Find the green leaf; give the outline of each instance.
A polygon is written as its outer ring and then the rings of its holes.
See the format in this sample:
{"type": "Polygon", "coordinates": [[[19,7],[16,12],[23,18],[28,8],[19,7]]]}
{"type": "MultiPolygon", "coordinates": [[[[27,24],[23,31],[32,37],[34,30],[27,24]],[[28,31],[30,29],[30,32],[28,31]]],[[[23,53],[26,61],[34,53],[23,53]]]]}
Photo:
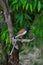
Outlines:
{"type": "Polygon", "coordinates": [[[40,32],[40,37],[43,37],[43,34],[41,29],[40,32]]]}
{"type": "Polygon", "coordinates": [[[24,14],[25,18],[31,20],[31,18],[28,14],[24,14]]]}
{"type": "Polygon", "coordinates": [[[27,10],[28,10],[28,6],[29,6],[27,2],[26,9],[27,10]]]}
{"type": "Polygon", "coordinates": [[[23,19],[23,15],[21,14],[17,19],[16,23],[18,24],[19,22],[21,26],[22,25],[23,19]]]}
{"type": "Polygon", "coordinates": [[[31,2],[30,5],[30,10],[32,13],[33,10],[31,2]]]}
{"type": "Polygon", "coordinates": [[[23,5],[26,5],[27,1],[28,0],[20,0],[23,5]]]}
{"type": "Polygon", "coordinates": [[[33,2],[34,6],[33,10],[34,9],[35,10],[37,3],[37,2],[38,1],[34,0],[34,4],[33,2]]]}
{"type": "Polygon", "coordinates": [[[17,0],[13,0],[12,5],[13,5],[19,1],[17,0]]]}
{"type": "Polygon", "coordinates": [[[15,5],[18,1],[19,0],[13,0],[10,6],[10,8],[15,5]]]}
{"type": "Polygon", "coordinates": [[[18,17],[16,21],[17,25],[20,20],[20,17],[18,17]]]}
{"type": "Polygon", "coordinates": [[[6,44],[9,42],[9,37],[7,33],[6,44]]]}
{"type": "Polygon", "coordinates": [[[25,5],[23,5],[23,10],[25,7],[25,5]]]}
{"type": "Polygon", "coordinates": [[[28,53],[29,52],[24,50],[20,52],[22,53],[20,54],[24,54],[24,55],[28,53]]]}
{"type": "Polygon", "coordinates": [[[22,25],[23,19],[23,15],[21,15],[20,18],[20,25],[22,25]]]}
{"type": "Polygon", "coordinates": [[[41,4],[39,0],[38,2],[38,12],[39,12],[41,8],[41,4]]]}
{"type": "Polygon", "coordinates": [[[2,16],[0,16],[0,22],[2,22],[2,16]]]}
{"type": "Polygon", "coordinates": [[[20,15],[18,13],[17,15],[16,13],[15,18],[18,19],[20,15]]]}
{"type": "Polygon", "coordinates": [[[1,39],[4,40],[7,32],[9,31],[7,30],[3,31],[2,34],[1,39]]]}
{"type": "Polygon", "coordinates": [[[5,38],[5,33],[3,33],[1,37],[2,40],[6,39],[5,38]]]}
{"type": "Polygon", "coordinates": [[[39,29],[37,29],[36,34],[37,36],[39,33],[39,29]]]}
{"type": "Polygon", "coordinates": [[[18,5],[17,3],[15,7],[16,9],[17,11],[18,9],[18,5]]]}

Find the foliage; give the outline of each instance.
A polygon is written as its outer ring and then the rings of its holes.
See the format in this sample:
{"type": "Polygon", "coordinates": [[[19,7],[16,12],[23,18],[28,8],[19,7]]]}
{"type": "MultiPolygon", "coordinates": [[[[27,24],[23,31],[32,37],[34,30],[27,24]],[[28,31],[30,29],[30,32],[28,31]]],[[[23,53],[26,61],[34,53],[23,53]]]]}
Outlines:
{"type": "MultiPolygon", "coordinates": [[[[43,5],[40,0],[9,0],[8,5],[9,3],[9,9],[11,9],[13,16],[12,15],[13,19],[12,21],[13,25],[14,35],[17,35],[17,33],[21,28],[25,28],[26,26],[30,26],[31,28],[30,33],[31,31],[31,35],[28,31],[29,35],[28,33],[25,38],[28,38],[37,37],[41,39],[42,42],[43,38],[43,33],[42,35],[43,31],[43,24],[42,26],[43,22],[43,16],[40,16],[43,6],[43,5]],[[31,25],[32,21],[34,23],[35,24],[31,25]],[[35,15],[35,19],[34,16],[33,15],[35,15]],[[34,20],[32,18],[33,16],[34,20]],[[30,23],[30,21],[31,21],[31,22],[30,23]],[[36,30],[37,30],[37,31],[36,32],[36,30]]],[[[5,48],[7,51],[8,52],[12,46],[11,44],[11,40],[10,40],[7,26],[8,25],[4,25],[4,27],[2,26],[1,36],[1,40],[6,42],[6,44],[5,48]]],[[[36,45],[35,41],[33,44],[32,42],[30,46],[34,45],[35,43],[36,45]]],[[[0,20],[1,22],[1,18],[0,16],[0,20]]],[[[28,43],[27,45],[29,46],[28,43]]],[[[0,8],[1,10],[1,6],[0,8]]],[[[39,43],[38,41],[37,43],[39,43]]],[[[2,13],[2,15],[3,15],[3,14],[2,13]]],[[[26,44],[25,43],[25,45],[26,45],[26,44]]]]}
{"type": "Polygon", "coordinates": [[[5,43],[5,48],[8,54],[10,51],[11,46],[12,48],[11,42],[8,31],[7,24],[4,22],[6,21],[2,22],[0,23],[2,23],[1,26],[1,40],[4,45],[5,43]]]}
{"type": "MultiPolygon", "coordinates": [[[[9,1],[9,7],[12,11],[13,16],[11,16],[15,18],[12,20],[12,21],[16,29],[16,35],[17,33],[17,32],[21,27],[22,29],[23,28],[29,25],[30,27],[30,24],[31,26],[30,21],[35,21],[31,18],[34,17],[33,18],[38,14],[39,16],[42,8],[41,1],[40,0],[36,1],[38,0],[32,0],[34,1],[30,0],[29,1],[27,0],[19,0],[21,1],[15,0],[11,0],[13,1],[9,1]],[[20,28],[19,28],[18,26],[20,26],[20,28]],[[33,15],[34,15],[35,16],[33,16],[33,15]],[[14,22],[15,22],[15,23],[14,24],[14,22]],[[25,23],[25,24],[24,25],[24,23],[25,23]],[[16,24],[16,25],[15,26],[15,24],[16,24]]],[[[15,32],[15,31],[14,30],[14,32],[15,32]]]]}
{"type": "Polygon", "coordinates": [[[14,11],[14,18],[15,16],[14,20],[15,18],[14,22],[15,20],[18,25],[19,22],[21,27],[24,21],[25,22],[25,19],[27,19],[26,21],[28,21],[32,20],[30,15],[36,15],[37,14],[41,12],[42,5],[41,4],[40,0],[36,1],[38,0],[32,0],[34,1],[30,0],[29,1],[27,0],[19,0],[21,1],[15,0],[11,0],[13,1],[9,1],[9,6],[12,11],[14,11]],[[32,14],[32,13],[33,13],[34,14],[32,14]],[[25,18],[25,17],[26,17],[27,18],[25,18]]]}
{"type": "Polygon", "coordinates": [[[43,22],[43,15],[41,16],[37,18],[36,18],[34,22],[35,22],[32,28],[33,28],[33,33],[34,31],[35,35],[41,38],[43,38],[43,24],[42,26],[43,22]],[[37,30],[37,31],[36,32],[36,30],[37,30]]]}
{"type": "Polygon", "coordinates": [[[19,2],[18,0],[13,0],[11,1],[10,7],[13,10],[19,11],[21,7],[22,7],[21,11],[25,10],[31,12],[35,11],[35,10],[39,12],[41,10],[41,3],[40,0],[37,1],[37,0],[33,0],[34,1],[30,0],[29,2],[28,0],[20,0],[19,2]],[[37,7],[37,8],[36,8],[37,7]],[[37,10],[36,10],[37,9],[37,10]]]}

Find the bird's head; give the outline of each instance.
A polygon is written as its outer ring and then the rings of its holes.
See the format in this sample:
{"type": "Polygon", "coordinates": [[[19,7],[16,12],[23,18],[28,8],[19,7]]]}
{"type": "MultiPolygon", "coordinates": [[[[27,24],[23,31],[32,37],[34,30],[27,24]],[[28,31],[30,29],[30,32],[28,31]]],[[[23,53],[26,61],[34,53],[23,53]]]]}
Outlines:
{"type": "Polygon", "coordinates": [[[24,29],[27,31],[31,30],[30,29],[30,27],[28,26],[24,29]]]}

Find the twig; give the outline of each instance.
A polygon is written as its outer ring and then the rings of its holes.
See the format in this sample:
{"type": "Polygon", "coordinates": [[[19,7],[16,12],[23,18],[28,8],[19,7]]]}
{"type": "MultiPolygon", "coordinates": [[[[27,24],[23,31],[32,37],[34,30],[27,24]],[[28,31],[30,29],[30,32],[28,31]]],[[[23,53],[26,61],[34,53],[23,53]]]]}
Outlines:
{"type": "Polygon", "coordinates": [[[17,41],[24,42],[31,42],[36,39],[34,38],[30,39],[13,39],[13,41],[17,41]]]}
{"type": "MultiPolygon", "coordinates": [[[[35,38],[30,39],[32,40],[28,39],[21,39],[23,40],[19,39],[15,39],[13,38],[14,43],[15,41],[26,42],[32,42],[35,38]]],[[[15,45],[13,45],[13,47],[10,53],[10,55],[12,55],[15,45]]]]}

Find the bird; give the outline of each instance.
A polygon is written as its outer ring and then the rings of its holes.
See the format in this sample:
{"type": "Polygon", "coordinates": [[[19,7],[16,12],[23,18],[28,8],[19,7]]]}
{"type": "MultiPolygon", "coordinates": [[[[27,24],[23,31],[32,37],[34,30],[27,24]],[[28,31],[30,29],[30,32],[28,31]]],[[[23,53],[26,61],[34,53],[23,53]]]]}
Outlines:
{"type": "Polygon", "coordinates": [[[15,39],[19,39],[20,37],[25,35],[30,29],[30,27],[28,26],[24,28],[19,31],[15,37],[15,39]]]}

